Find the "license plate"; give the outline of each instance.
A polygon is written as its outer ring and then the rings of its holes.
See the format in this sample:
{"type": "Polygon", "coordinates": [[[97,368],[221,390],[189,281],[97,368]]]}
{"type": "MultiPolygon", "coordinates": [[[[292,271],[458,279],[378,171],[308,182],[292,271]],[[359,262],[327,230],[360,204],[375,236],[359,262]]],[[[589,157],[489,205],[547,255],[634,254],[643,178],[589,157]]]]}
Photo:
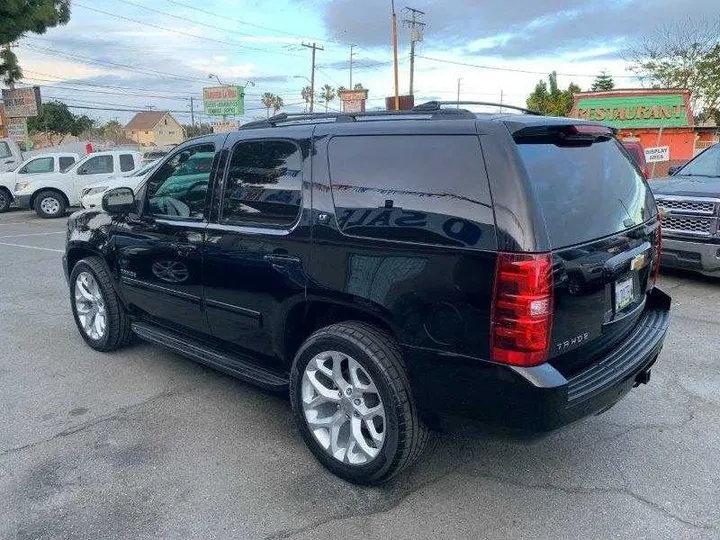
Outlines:
{"type": "Polygon", "coordinates": [[[630,277],[615,283],[615,307],[616,311],[620,311],[632,304],[634,297],[634,282],[633,277],[630,277]]]}

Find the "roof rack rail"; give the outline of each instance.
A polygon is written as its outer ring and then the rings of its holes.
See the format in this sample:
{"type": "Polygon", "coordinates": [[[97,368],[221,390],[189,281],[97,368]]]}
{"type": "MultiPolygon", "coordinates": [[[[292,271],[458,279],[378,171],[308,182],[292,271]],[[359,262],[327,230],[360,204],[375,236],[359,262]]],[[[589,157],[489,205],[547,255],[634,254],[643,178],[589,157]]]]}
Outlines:
{"type": "Polygon", "coordinates": [[[418,105],[413,108],[414,111],[431,112],[441,110],[452,110],[450,109],[442,109],[442,105],[472,105],[493,106],[521,111],[526,114],[542,116],[543,114],[540,112],[525,108],[501,103],[478,101],[431,101],[418,105]]]}
{"type": "Polygon", "coordinates": [[[423,110],[417,109],[394,111],[369,111],[354,113],[341,112],[331,113],[282,113],[272,116],[267,119],[250,122],[240,126],[240,129],[250,129],[271,127],[275,127],[279,124],[283,123],[322,120],[333,120],[337,123],[344,122],[355,122],[357,118],[372,117],[382,117],[425,116],[430,115],[431,118],[446,117],[454,117],[475,119],[475,115],[464,109],[444,109],[438,108],[431,110],[423,110]]]}

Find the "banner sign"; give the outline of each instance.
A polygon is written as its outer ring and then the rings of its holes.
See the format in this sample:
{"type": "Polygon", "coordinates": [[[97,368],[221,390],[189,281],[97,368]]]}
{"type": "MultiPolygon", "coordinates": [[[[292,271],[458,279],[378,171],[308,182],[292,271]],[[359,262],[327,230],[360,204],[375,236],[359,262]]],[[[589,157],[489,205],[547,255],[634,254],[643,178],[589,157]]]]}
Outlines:
{"type": "Polygon", "coordinates": [[[644,151],[646,160],[648,163],[659,162],[665,162],[670,160],[670,146],[663,146],[661,147],[653,147],[645,148],[644,151]]]}
{"type": "Polygon", "coordinates": [[[204,114],[210,116],[240,116],[244,114],[244,88],[239,86],[222,86],[218,87],[209,87],[203,89],[203,104],[204,114]]]}
{"type": "Polygon", "coordinates": [[[688,104],[689,92],[681,90],[677,91],[670,90],[666,91],[650,90],[644,92],[640,91],[628,91],[580,93],[575,95],[575,102],[570,116],[592,121],[600,122],[621,129],[630,128],[688,127],[693,125],[692,115],[688,104]]]}
{"type": "Polygon", "coordinates": [[[9,138],[17,142],[24,142],[29,139],[29,137],[26,118],[8,118],[6,127],[9,138]]]}
{"type": "Polygon", "coordinates": [[[5,115],[10,118],[21,118],[32,117],[40,115],[42,111],[40,89],[36,86],[34,87],[28,87],[2,90],[2,97],[5,110],[5,115]]]}

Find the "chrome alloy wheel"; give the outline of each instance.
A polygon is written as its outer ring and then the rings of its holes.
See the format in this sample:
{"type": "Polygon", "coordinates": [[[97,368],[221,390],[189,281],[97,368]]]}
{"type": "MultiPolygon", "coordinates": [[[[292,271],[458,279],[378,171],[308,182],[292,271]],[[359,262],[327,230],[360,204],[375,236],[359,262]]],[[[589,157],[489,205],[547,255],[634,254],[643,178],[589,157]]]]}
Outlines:
{"type": "Polygon", "coordinates": [[[80,272],[75,281],[75,305],[77,316],[83,331],[91,340],[100,340],[105,336],[107,325],[107,313],[103,297],[96,280],[92,274],[88,272],[80,272]]]}
{"type": "Polygon", "coordinates": [[[40,203],[40,207],[44,213],[49,215],[56,214],[60,209],[60,202],[56,198],[52,197],[44,197],[40,203]]]}
{"type": "Polygon", "coordinates": [[[345,354],[335,351],[325,351],[312,358],[305,368],[301,388],[301,401],[304,415],[310,430],[317,441],[327,452],[340,462],[355,465],[367,464],[377,457],[385,440],[386,426],[386,417],[384,407],[377,388],[368,374],[355,359],[345,354]]]}

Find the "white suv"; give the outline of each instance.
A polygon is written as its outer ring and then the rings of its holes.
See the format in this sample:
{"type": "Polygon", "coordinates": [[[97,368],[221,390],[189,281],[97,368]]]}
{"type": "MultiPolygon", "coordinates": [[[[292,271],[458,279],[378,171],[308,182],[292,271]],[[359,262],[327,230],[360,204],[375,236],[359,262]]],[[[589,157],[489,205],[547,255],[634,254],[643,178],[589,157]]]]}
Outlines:
{"type": "Polygon", "coordinates": [[[47,218],[53,218],[63,216],[68,206],[79,206],[82,188],[88,184],[130,175],[140,166],[142,155],[137,151],[105,151],[90,154],[62,173],[44,175],[23,180],[16,184],[14,194],[16,201],[20,207],[35,210],[40,217],[47,218]]]}
{"type": "Polygon", "coordinates": [[[38,181],[42,175],[57,174],[69,168],[79,159],[79,155],[75,153],[61,152],[48,153],[32,156],[8,171],[0,173],[0,213],[7,211],[13,199],[13,191],[16,185],[29,180],[38,181]]]}

